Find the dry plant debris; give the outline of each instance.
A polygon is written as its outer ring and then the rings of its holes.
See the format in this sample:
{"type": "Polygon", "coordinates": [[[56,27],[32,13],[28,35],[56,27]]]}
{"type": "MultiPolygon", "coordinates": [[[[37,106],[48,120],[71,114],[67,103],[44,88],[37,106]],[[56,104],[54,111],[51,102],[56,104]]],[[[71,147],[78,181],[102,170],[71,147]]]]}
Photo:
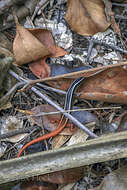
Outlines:
{"type": "MultiPolygon", "coordinates": [[[[127,1],[93,0],[69,0],[67,1],[41,0],[37,3],[32,0],[24,2],[8,0],[8,4],[2,1],[0,3],[0,15],[2,15],[3,25],[0,30],[6,30],[14,25],[14,18],[9,8],[14,9],[18,18],[15,15],[16,31],[16,38],[6,31],[7,39],[1,32],[0,43],[0,90],[0,107],[2,116],[5,114],[5,124],[0,126],[0,158],[4,159],[16,157],[19,147],[23,146],[24,151],[26,144],[31,145],[32,140],[35,148],[37,142],[46,140],[40,136],[51,138],[43,143],[46,149],[56,149],[62,146],[69,146],[76,143],[85,142],[89,136],[80,129],[76,128],[82,126],[92,137],[106,133],[123,131],[126,130],[127,116],[126,108],[127,100],[127,76],[126,57],[127,53],[126,46],[127,41],[125,32],[127,31],[125,24],[122,26],[121,21],[126,19],[125,14],[127,5],[127,1]],[[8,76],[18,79],[19,83],[12,87],[12,83],[9,87],[5,85],[8,76]],[[26,19],[25,24],[30,22],[33,28],[26,28],[18,22],[18,19],[22,20],[25,16],[32,15],[26,19]],[[10,121],[10,117],[15,118],[19,123],[15,125],[14,129],[10,129],[6,121],[10,121]],[[16,74],[15,68],[19,66],[24,72],[24,78],[16,74]],[[2,106],[9,101],[13,97],[12,104],[9,111],[2,106]],[[32,81],[29,77],[30,70],[38,79],[32,81]],[[13,47],[13,53],[12,52],[12,44],[7,38],[14,38],[13,47]],[[45,100],[43,102],[32,93],[34,92],[45,100]],[[3,61],[5,57],[8,61],[9,56],[12,60],[7,63],[3,61]],[[38,20],[43,23],[36,28],[38,20]],[[78,110],[74,111],[75,107],[71,108],[72,102],[78,110]],[[115,15],[114,10],[114,6],[119,14],[115,15]],[[119,63],[115,65],[104,66],[112,63],[119,63]],[[20,91],[16,90],[22,86],[24,88],[20,91]],[[8,8],[8,15],[4,16],[4,9],[6,14],[8,8]],[[80,110],[84,107],[90,111],[80,110]],[[13,54],[14,54],[15,62],[13,63],[13,54]],[[80,121],[75,125],[75,121],[80,121]],[[24,125],[29,125],[23,129],[24,125]],[[37,86],[31,88],[34,84],[37,86]],[[51,105],[45,104],[51,102],[51,105]],[[111,32],[112,36],[108,37],[111,32]],[[81,64],[77,61],[81,60],[81,64]],[[59,102],[60,106],[56,106],[59,102]],[[21,116],[21,120],[17,119],[21,116]],[[40,83],[45,81],[45,84],[40,83]],[[65,23],[64,18],[68,24],[65,23]],[[58,114],[57,109],[60,111],[58,114]]],[[[40,184],[36,178],[33,183],[31,181],[22,184],[20,189],[34,190],[35,189],[54,189],[58,189],[58,184],[66,184],[75,182],[84,177],[84,167],[76,168],[44,175],[39,178],[40,184]],[[45,186],[44,181],[48,182],[45,186]]],[[[103,174],[105,177],[100,186],[95,189],[99,190],[120,189],[126,189],[126,181],[122,179],[126,178],[126,169],[122,169],[117,172],[111,172],[107,175],[115,165],[107,167],[109,172],[103,174]]],[[[85,181],[84,190],[88,187],[93,190],[97,184],[88,181],[97,177],[98,174],[90,169],[90,176],[87,171],[87,178],[81,179],[85,181]]],[[[78,190],[76,186],[71,189],[78,190]]],[[[93,165],[93,170],[97,166],[93,165]]],[[[1,117],[0,122],[1,122],[3,117],[1,117]]]]}
{"type": "Polygon", "coordinates": [[[121,167],[121,168],[114,171],[107,175],[104,179],[101,184],[97,189],[98,190],[126,190],[127,186],[127,166],[123,167],[121,167]]]}
{"type": "Polygon", "coordinates": [[[67,54],[67,52],[61,48],[57,46],[56,46],[51,33],[49,30],[43,29],[26,29],[22,26],[19,23],[17,19],[18,18],[15,18],[16,24],[16,36],[13,45],[13,50],[16,62],[16,64],[20,65],[32,62],[34,61],[34,63],[30,64],[30,70],[39,78],[48,77],[50,72],[50,68],[46,64],[45,62],[46,58],[51,57],[58,57],[67,54]],[[21,53],[22,51],[22,55],[21,53]]]}

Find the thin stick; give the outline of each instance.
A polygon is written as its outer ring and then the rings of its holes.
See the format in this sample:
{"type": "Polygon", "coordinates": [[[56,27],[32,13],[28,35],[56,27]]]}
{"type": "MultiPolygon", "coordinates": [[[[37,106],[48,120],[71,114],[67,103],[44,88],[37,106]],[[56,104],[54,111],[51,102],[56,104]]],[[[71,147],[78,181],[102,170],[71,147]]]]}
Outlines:
{"type": "Polygon", "coordinates": [[[122,62],[122,63],[111,65],[105,66],[94,68],[87,70],[85,70],[74,72],[61,75],[50,77],[45,78],[41,79],[33,80],[29,80],[25,86],[26,89],[27,87],[37,83],[42,82],[51,81],[60,79],[60,80],[64,79],[68,79],[68,78],[73,79],[77,76],[80,75],[80,76],[86,73],[89,74],[87,73],[95,72],[100,70],[104,70],[115,67],[119,67],[122,66],[127,65],[127,62],[122,62]]]}
{"type": "MultiPolygon", "coordinates": [[[[29,114],[29,116],[35,116],[36,117],[40,116],[51,115],[65,113],[69,112],[84,111],[90,111],[101,110],[114,109],[112,110],[117,109],[121,109],[121,106],[117,106],[115,107],[109,107],[95,108],[89,108],[79,109],[65,110],[62,112],[58,111],[50,112],[43,112],[39,114],[29,114]]],[[[20,110],[16,109],[16,110],[20,112],[20,110]]],[[[24,112],[25,114],[25,109],[24,112]]]]}
{"type": "MultiPolygon", "coordinates": [[[[61,112],[63,112],[64,115],[68,118],[76,125],[80,128],[84,130],[87,134],[94,138],[99,137],[93,133],[93,132],[88,129],[80,122],[74,117],[70,114],[65,112],[64,114],[64,109],[60,107],[60,106],[56,104],[45,95],[44,95],[38,90],[34,87],[32,87],[31,90],[43,99],[48,103],[54,107],[61,112]]],[[[11,70],[9,70],[9,73],[18,80],[21,81],[23,80],[24,81],[27,83],[27,80],[24,79],[11,70]]]]}
{"type": "Polygon", "coordinates": [[[26,83],[24,82],[19,82],[13,86],[0,100],[0,103],[2,103],[6,101],[7,101],[7,100],[12,93],[16,90],[17,90],[17,88],[22,86],[26,83]]]}
{"type": "Polygon", "coordinates": [[[41,87],[48,90],[58,93],[65,95],[66,95],[66,91],[65,91],[51,87],[48,86],[40,83],[37,83],[37,86],[41,87]]]}

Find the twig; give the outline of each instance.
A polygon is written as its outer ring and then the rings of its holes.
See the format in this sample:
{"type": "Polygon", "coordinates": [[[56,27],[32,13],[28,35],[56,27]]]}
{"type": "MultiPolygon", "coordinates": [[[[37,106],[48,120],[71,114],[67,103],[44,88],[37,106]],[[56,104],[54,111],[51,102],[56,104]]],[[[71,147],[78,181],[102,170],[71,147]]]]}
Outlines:
{"type": "MultiPolygon", "coordinates": [[[[62,113],[68,118],[76,125],[80,128],[84,130],[87,134],[94,138],[95,138],[98,136],[96,135],[88,129],[80,122],[70,114],[68,113],[62,113]]],[[[45,95],[44,95],[38,90],[34,87],[32,87],[31,90],[43,99],[48,103],[54,107],[61,112],[64,112],[64,109],[60,107],[60,106],[56,104],[45,95]]],[[[24,81],[27,83],[27,80],[24,79],[11,70],[9,70],[9,73],[18,80],[21,81],[23,80],[24,81]]]]}
{"type": "Polygon", "coordinates": [[[90,40],[89,43],[87,56],[86,61],[89,62],[89,59],[91,55],[92,50],[94,45],[94,41],[92,40],[90,40]]]}
{"type": "Polygon", "coordinates": [[[0,100],[0,104],[3,104],[3,102],[7,101],[10,95],[19,87],[23,86],[25,83],[26,82],[21,81],[23,82],[19,82],[12,87],[0,100]]]}
{"type": "Polygon", "coordinates": [[[112,5],[124,7],[127,7],[127,4],[116,3],[114,2],[113,1],[112,5]]]}
{"type": "Polygon", "coordinates": [[[92,38],[92,39],[89,40],[88,38],[89,42],[88,51],[86,61],[89,62],[89,60],[93,47],[93,46],[98,44],[98,45],[113,49],[113,50],[117,51],[121,52],[119,53],[127,54],[127,50],[122,49],[114,45],[108,44],[102,41],[97,40],[92,38]]]}
{"type": "Polygon", "coordinates": [[[31,80],[27,81],[27,82],[24,88],[23,89],[23,90],[29,86],[33,85],[40,82],[44,82],[56,80],[61,79],[59,80],[64,79],[69,79],[67,78],[74,79],[75,79],[75,75],[76,77],[78,76],[82,76],[86,73],[92,73],[103,69],[104,70],[108,69],[109,68],[117,67],[127,65],[127,62],[122,62],[122,63],[111,65],[105,66],[94,68],[87,70],[85,70],[74,72],[61,75],[50,77],[45,78],[41,79],[31,80]]]}
{"type": "Polygon", "coordinates": [[[49,0],[41,0],[38,4],[38,6],[36,6],[35,10],[31,19],[33,21],[36,15],[41,8],[47,3],[49,3],[49,0]]]}
{"type": "Polygon", "coordinates": [[[107,18],[108,18],[111,23],[111,25],[114,31],[119,37],[121,41],[121,42],[125,47],[126,49],[126,45],[122,38],[120,29],[118,25],[115,20],[114,13],[112,10],[112,4],[111,0],[103,0],[105,5],[106,13],[107,18]]]}
{"type": "Polygon", "coordinates": [[[115,17],[116,19],[127,20],[127,16],[119,15],[115,15],[115,17]]]}
{"type": "MultiPolygon", "coordinates": [[[[97,108],[89,108],[79,109],[65,110],[62,112],[58,111],[50,112],[44,112],[37,114],[32,114],[28,113],[30,117],[33,116],[37,117],[41,116],[50,115],[58,114],[70,112],[85,111],[92,111],[99,110],[103,110],[114,109],[112,110],[117,109],[121,109],[121,106],[112,107],[111,105],[111,107],[107,107],[97,108]]],[[[19,111],[20,113],[20,110],[16,110],[19,111]]]]}
{"type": "Polygon", "coordinates": [[[29,134],[16,143],[14,145],[4,152],[4,154],[6,154],[16,147],[17,149],[17,146],[23,142],[24,142],[24,140],[28,139],[32,134],[32,133],[36,131],[36,128],[33,129],[33,130],[29,132],[29,134]]]}
{"type": "MultiPolygon", "coordinates": [[[[35,130],[35,126],[31,126],[33,127],[25,128],[24,128],[16,130],[3,134],[0,135],[0,140],[3,139],[8,138],[19,134],[30,133],[34,128],[35,130]]],[[[41,127],[36,127],[36,130],[42,130],[41,127]]]]}
{"type": "Polygon", "coordinates": [[[127,54],[127,50],[122,49],[114,45],[111,45],[101,41],[94,39],[91,40],[96,44],[104,46],[112,49],[116,51],[119,51],[120,53],[127,54]]]}
{"type": "Polygon", "coordinates": [[[40,83],[37,83],[37,86],[41,87],[45,89],[50,90],[54,92],[59,93],[65,95],[66,95],[66,91],[65,91],[51,87],[48,86],[40,83]]]}

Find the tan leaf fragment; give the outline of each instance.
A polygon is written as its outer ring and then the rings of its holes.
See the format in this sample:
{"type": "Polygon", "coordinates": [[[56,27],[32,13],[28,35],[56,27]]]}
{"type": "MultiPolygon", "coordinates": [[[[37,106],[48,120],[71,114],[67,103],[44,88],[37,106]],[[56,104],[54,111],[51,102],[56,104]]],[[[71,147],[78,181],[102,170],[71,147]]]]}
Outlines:
{"type": "Polygon", "coordinates": [[[66,135],[58,135],[54,137],[52,143],[52,149],[60,148],[61,146],[67,142],[70,138],[70,136],[66,135]]]}

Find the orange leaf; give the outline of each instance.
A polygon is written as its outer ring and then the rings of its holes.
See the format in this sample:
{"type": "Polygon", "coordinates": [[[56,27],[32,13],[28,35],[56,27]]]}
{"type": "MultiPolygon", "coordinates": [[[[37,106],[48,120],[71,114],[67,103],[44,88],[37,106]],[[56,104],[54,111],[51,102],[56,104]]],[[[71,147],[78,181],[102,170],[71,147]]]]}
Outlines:
{"type": "Polygon", "coordinates": [[[46,61],[46,57],[33,63],[29,64],[29,68],[32,72],[33,74],[39,78],[45,78],[50,76],[50,67],[49,67],[47,63],[46,65],[45,59],[46,61]]]}
{"type": "Polygon", "coordinates": [[[56,46],[55,53],[52,54],[51,57],[55,58],[66,55],[67,53],[65,50],[58,46],[56,46]]]}
{"type": "Polygon", "coordinates": [[[102,1],[103,0],[68,0],[67,7],[67,9],[65,18],[72,30],[82,35],[89,35],[89,36],[93,35],[98,32],[102,32],[106,30],[109,26],[111,24],[107,22],[104,9],[104,5],[102,1]]]}

